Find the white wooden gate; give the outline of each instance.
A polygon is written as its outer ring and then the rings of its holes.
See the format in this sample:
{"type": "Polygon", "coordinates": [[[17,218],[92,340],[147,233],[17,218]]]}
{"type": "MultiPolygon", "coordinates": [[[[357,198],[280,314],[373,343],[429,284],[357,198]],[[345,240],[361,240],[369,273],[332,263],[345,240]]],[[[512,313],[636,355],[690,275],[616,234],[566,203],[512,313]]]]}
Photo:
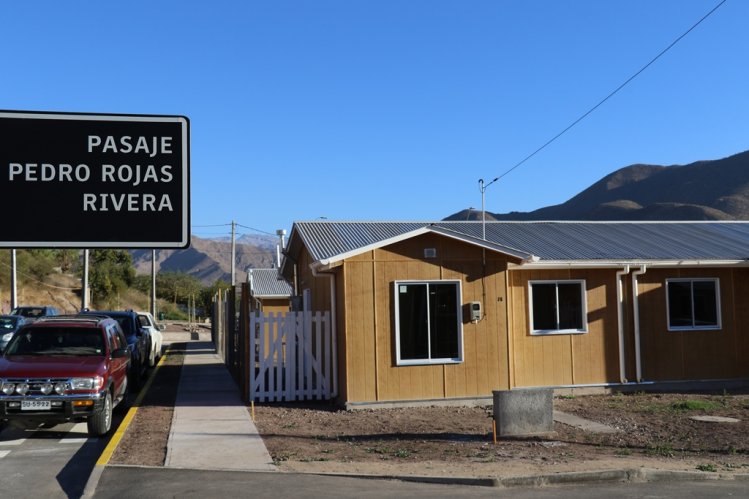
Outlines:
{"type": "Polygon", "coordinates": [[[337,393],[336,345],[331,335],[330,313],[303,311],[262,315],[258,312],[250,315],[250,326],[249,399],[260,402],[308,400],[327,400],[335,397],[337,393]]]}

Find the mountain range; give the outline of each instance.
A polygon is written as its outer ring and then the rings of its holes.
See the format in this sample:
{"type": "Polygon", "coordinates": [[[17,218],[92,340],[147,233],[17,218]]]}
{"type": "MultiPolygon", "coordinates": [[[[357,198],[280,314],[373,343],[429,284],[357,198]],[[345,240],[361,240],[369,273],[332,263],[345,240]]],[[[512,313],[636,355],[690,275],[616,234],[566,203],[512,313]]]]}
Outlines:
{"type": "MultiPolygon", "coordinates": [[[[156,272],[182,272],[195,276],[205,285],[210,285],[219,280],[231,283],[231,241],[205,239],[192,235],[190,248],[182,250],[155,250],[156,272]]],[[[247,268],[272,268],[276,263],[276,245],[278,238],[271,236],[252,236],[237,238],[235,248],[235,279],[238,284],[247,280],[247,268]]],[[[138,274],[150,274],[152,265],[151,249],[131,250],[134,266],[138,274]]]]}
{"type": "MultiPolygon", "coordinates": [[[[637,164],[622,168],[606,176],[564,203],[541,208],[530,212],[512,212],[504,214],[486,213],[486,220],[745,220],[749,219],[749,150],[723,159],[694,162],[690,164],[668,166],[637,164]]],[[[445,220],[474,220],[482,218],[480,210],[467,209],[449,216],[445,220]]]]}

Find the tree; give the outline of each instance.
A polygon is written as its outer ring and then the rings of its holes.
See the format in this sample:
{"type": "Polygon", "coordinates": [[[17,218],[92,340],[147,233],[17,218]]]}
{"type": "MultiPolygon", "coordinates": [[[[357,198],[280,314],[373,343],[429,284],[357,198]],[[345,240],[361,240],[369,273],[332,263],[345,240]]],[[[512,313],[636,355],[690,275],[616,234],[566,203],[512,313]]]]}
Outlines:
{"type": "Polygon", "coordinates": [[[111,305],[115,303],[115,298],[133,284],[135,279],[135,271],[130,253],[125,250],[92,250],[89,259],[90,263],[89,284],[97,303],[111,305]]]}
{"type": "Polygon", "coordinates": [[[178,303],[186,303],[189,297],[198,293],[202,287],[200,281],[195,277],[183,272],[178,272],[170,271],[157,274],[156,279],[156,293],[159,298],[172,300],[175,305],[178,303]]]}
{"type": "Polygon", "coordinates": [[[69,249],[60,249],[56,251],[56,261],[62,272],[66,273],[70,271],[75,268],[77,263],[79,259],[79,250],[69,249]]]}

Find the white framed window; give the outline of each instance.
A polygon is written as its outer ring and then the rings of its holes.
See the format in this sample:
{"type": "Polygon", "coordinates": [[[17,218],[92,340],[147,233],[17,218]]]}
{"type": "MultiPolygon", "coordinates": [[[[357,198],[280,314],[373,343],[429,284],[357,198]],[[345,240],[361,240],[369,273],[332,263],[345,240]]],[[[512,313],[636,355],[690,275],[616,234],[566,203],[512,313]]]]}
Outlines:
{"type": "Polygon", "coordinates": [[[587,333],[587,325],[586,286],[584,280],[533,280],[528,283],[529,289],[530,331],[532,335],[555,334],[576,334],[587,333]]]}
{"type": "Polygon", "coordinates": [[[668,331],[698,330],[721,330],[720,295],[719,278],[675,278],[666,280],[668,331]]]}
{"type": "Polygon", "coordinates": [[[463,352],[463,342],[461,312],[461,282],[457,280],[437,280],[433,281],[394,281],[394,304],[396,339],[396,365],[441,364],[462,362],[463,352]]]}

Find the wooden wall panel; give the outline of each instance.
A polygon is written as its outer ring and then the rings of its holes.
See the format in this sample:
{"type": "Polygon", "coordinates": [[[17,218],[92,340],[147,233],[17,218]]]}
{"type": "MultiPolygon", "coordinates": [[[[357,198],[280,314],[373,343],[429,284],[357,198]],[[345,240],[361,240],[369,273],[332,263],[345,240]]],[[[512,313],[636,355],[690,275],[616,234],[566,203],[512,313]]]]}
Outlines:
{"type": "Polygon", "coordinates": [[[745,319],[739,304],[745,295],[744,284],[735,279],[734,272],[738,272],[740,276],[746,277],[744,269],[653,269],[640,278],[640,314],[643,373],[645,380],[656,381],[718,379],[741,377],[742,360],[736,346],[742,344],[743,334],[739,328],[745,319]],[[667,278],[720,278],[721,330],[668,331],[665,282],[667,278]],[[735,294],[738,289],[741,295],[735,294]]]}
{"type": "Polygon", "coordinates": [[[734,326],[736,330],[735,341],[736,363],[736,376],[742,378],[749,378],[749,269],[743,268],[733,270],[733,276],[734,300],[732,304],[735,321],[734,326]]]}
{"type": "Polygon", "coordinates": [[[290,309],[290,300],[287,298],[283,299],[265,298],[261,299],[262,307],[262,313],[265,314],[272,312],[277,314],[280,313],[287,313],[290,309]]]}
{"type": "Polygon", "coordinates": [[[373,278],[373,263],[345,262],[344,269],[346,280],[345,287],[348,342],[349,388],[348,400],[373,400],[376,396],[376,388],[375,373],[376,369],[375,350],[374,290],[372,286],[373,278]]]}
{"type": "Polygon", "coordinates": [[[512,357],[514,386],[552,386],[609,383],[618,381],[618,339],[615,276],[616,269],[595,269],[589,270],[510,270],[512,301],[511,333],[513,346],[512,357]],[[585,279],[586,293],[588,332],[583,334],[530,335],[530,318],[528,283],[531,280],[563,280],[568,279],[585,279]]]}
{"type": "Polygon", "coordinates": [[[463,243],[435,235],[426,235],[352,257],[345,262],[344,269],[347,303],[346,314],[348,351],[348,392],[345,397],[348,402],[432,399],[491,395],[492,390],[508,387],[507,353],[506,331],[504,259],[495,255],[487,257],[487,275],[482,282],[481,251],[463,243]],[[476,324],[463,321],[463,363],[413,366],[396,366],[393,282],[397,280],[434,280],[455,279],[461,281],[461,302],[481,301],[486,318],[476,324]],[[425,247],[437,249],[437,259],[425,259],[422,254],[425,247]],[[368,379],[369,373],[375,374],[373,379],[368,379]]]}

